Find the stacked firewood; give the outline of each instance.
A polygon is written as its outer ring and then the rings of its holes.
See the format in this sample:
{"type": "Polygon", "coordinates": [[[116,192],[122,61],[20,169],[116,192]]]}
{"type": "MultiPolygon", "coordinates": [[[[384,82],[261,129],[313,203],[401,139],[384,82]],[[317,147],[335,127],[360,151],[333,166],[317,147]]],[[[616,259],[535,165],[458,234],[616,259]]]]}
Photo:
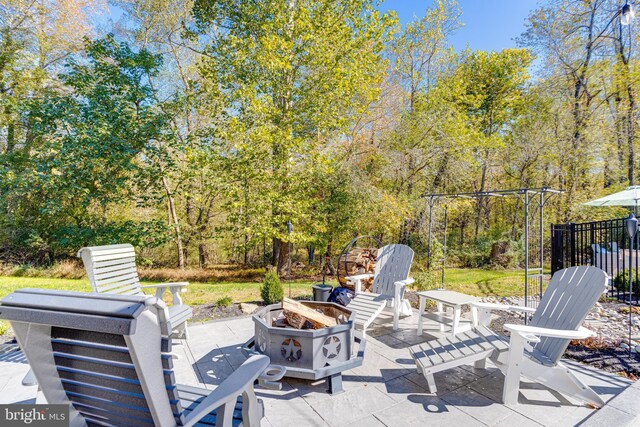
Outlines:
{"type": "Polygon", "coordinates": [[[282,302],[282,306],[283,310],[281,315],[272,321],[272,326],[279,327],[286,327],[298,329],[320,329],[335,326],[339,323],[337,319],[342,313],[338,310],[332,307],[325,307],[321,310],[309,307],[297,301],[285,297],[282,302]]]}
{"type": "MultiPolygon", "coordinates": [[[[353,290],[354,286],[348,283],[347,284],[346,276],[352,276],[362,274],[373,274],[375,270],[375,266],[377,255],[377,249],[373,248],[356,248],[354,247],[347,253],[340,256],[338,263],[338,279],[341,285],[341,286],[349,288],[353,290]]],[[[373,283],[373,278],[362,280],[363,290],[370,290],[373,283]]]]}

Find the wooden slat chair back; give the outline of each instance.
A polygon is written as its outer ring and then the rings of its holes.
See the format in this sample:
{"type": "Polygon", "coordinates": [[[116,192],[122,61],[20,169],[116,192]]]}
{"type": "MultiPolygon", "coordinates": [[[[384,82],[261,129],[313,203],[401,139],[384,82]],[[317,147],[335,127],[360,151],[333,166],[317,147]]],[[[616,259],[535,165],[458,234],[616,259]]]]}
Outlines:
{"type": "Polygon", "coordinates": [[[123,295],[145,295],[142,288],[155,289],[157,298],[162,299],[166,289],[170,290],[173,297],[169,312],[171,323],[174,329],[174,336],[188,338],[187,320],[192,317],[192,310],[188,305],[183,304],[180,294],[188,283],[184,282],[166,283],[141,286],[136,265],[136,256],[134,248],[130,243],[113,245],[86,247],[79,249],[78,256],[82,259],[90,282],[94,292],[123,295]]]}
{"type": "Polygon", "coordinates": [[[373,292],[381,295],[394,296],[395,288],[394,284],[398,281],[406,280],[409,276],[410,271],[414,254],[414,251],[408,246],[400,244],[390,244],[379,249],[377,255],[374,280],[372,288],[373,292]]]}
{"type": "Polygon", "coordinates": [[[367,329],[385,309],[391,309],[393,313],[393,330],[399,330],[399,315],[412,316],[412,310],[409,303],[404,297],[406,287],[415,281],[409,275],[414,253],[410,247],[400,244],[390,244],[378,249],[375,270],[373,276],[372,292],[362,292],[362,280],[371,278],[372,274],[364,274],[346,277],[348,281],[354,284],[356,291],[356,296],[348,306],[356,312],[355,324],[357,328],[362,331],[364,339],[367,329]]]}
{"type": "Polygon", "coordinates": [[[112,245],[83,248],[80,253],[88,275],[91,285],[95,292],[129,295],[139,295],[143,294],[138,276],[136,264],[136,254],[133,246],[128,244],[112,245]]]}
{"type": "Polygon", "coordinates": [[[9,320],[48,404],[70,404],[70,426],[173,426],[204,425],[228,426],[241,424],[245,413],[245,426],[259,421],[261,406],[253,393],[253,383],[268,364],[268,359],[263,355],[255,375],[248,379],[240,401],[236,395],[216,411],[208,410],[199,423],[188,416],[211,391],[176,384],[169,336],[171,329],[167,317],[166,305],[161,300],[141,296],[101,295],[63,291],[50,291],[38,289],[24,289],[15,292],[3,299],[0,308],[0,317],[9,320]],[[224,424],[222,419],[216,424],[216,415],[224,415],[224,424]]]}
{"type": "MultiPolygon", "coordinates": [[[[560,271],[554,274],[530,322],[531,326],[551,329],[572,330],[577,330],[582,324],[590,310],[602,295],[606,288],[606,282],[598,272],[585,268],[572,267],[560,271]]],[[[555,365],[566,350],[570,340],[550,337],[541,337],[541,341],[534,346],[535,350],[532,354],[540,363],[555,365]]]]}

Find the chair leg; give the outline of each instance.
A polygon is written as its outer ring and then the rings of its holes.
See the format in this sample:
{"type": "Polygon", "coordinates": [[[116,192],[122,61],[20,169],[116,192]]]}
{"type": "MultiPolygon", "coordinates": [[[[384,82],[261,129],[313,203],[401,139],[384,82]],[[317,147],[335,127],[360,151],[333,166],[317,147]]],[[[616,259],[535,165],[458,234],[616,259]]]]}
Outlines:
{"type": "MultiPolygon", "coordinates": [[[[243,425],[249,427],[260,427],[260,422],[264,415],[264,408],[261,400],[257,400],[253,387],[246,389],[242,396],[243,425]]],[[[233,414],[234,407],[230,407],[230,412],[233,414]]]]}
{"type": "MultiPolygon", "coordinates": [[[[235,402],[231,403],[227,403],[216,409],[216,427],[232,427],[233,419],[233,414],[235,407],[235,402]]],[[[259,426],[259,420],[257,425],[250,423],[246,425],[255,426],[259,426]]],[[[243,419],[244,417],[244,402],[243,400],[243,419]]]]}
{"type": "Polygon", "coordinates": [[[394,309],[393,318],[393,330],[396,331],[399,329],[399,321],[400,309],[400,305],[397,301],[395,305],[394,303],[393,311],[394,309]]]}
{"type": "Polygon", "coordinates": [[[474,363],[474,367],[477,369],[486,369],[486,367],[487,359],[485,358],[478,360],[475,362],[474,363]]]}
{"type": "Polygon", "coordinates": [[[188,328],[186,320],[183,324],[183,331],[182,336],[184,340],[188,340],[189,338],[189,333],[188,328]]]}
{"type": "Polygon", "coordinates": [[[424,373],[424,376],[427,382],[428,386],[429,392],[433,394],[437,393],[437,388],[435,382],[434,375],[431,373],[424,373]]]}
{"type": "Polygon", "coordinates": [[[175,337],[178,339],[184,340],[188,340],[189,336],[187,322],[185,321],[174,329],[175,333],[175,337]]]}
{"type": "Polygon", "coordinates": [[[524,339],[516,333],[512,333],[509,342],[509,351],[506,368],[502,399],[504,404],[517,404],[519,391],[520,377],[524,355],[524,339]]]}
{"type": "Polygon", "coordinates": [[[596,407],[602,407],[605,403],[602,398],[573,374],[564,364],[560,363],[554,367],[543,366],[526,358],[523,364],[523,368],[522,372],[524,376],[561,393],[573,398],[590,404],[596,407]]]}

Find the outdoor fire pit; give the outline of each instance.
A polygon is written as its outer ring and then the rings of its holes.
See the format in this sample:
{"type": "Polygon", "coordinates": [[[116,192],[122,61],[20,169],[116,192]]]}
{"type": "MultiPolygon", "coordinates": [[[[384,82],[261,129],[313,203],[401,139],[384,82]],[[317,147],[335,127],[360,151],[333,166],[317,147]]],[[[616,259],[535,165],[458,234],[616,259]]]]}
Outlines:
{"type": "Polygon", "coordinates": [[[337,325],[318,329],[298,329],[291,327],[276,326],[281,324],[283,308],[281,304],[270,305],[253,315],[255,330],[254,337],[246,343],[243,349],[246,355],[256,352],[269,356],[272,363],[286,367],[285,376],[310,380],[326,379],[329,393],[334,394],[342,392],[342,371],[361,366],[364,355],[365,341],[354,338],[354,325],[355,313],[340,305],[332,303],[305,301],[301,303],[306,307],[319,311],[335,320],[337,325]],[[352,354],[355,341],[360,343],[356,356],[352,354]]]}

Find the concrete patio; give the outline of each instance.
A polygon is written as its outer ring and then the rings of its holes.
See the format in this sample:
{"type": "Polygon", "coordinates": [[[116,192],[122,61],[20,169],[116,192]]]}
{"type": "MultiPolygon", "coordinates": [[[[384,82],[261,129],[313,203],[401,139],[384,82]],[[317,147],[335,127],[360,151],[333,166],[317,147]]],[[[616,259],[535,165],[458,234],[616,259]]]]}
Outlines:
{"type": "MultiPolygon", "coordinates": [[[[503,375],[494,367],[482,371],[466,366],[436,374],[437,396],[428,393],[426,381],[418,373],[406,347],[439,336],[438,327],[427,322],[424,337],[416,337],[416,315],[401,322],[401,330],[394,332],[389,324],[378,325],[370,332],[363,366],[344,373],[344,393],[333,396],[326,393],[324,382],[311,383],[294,379],[286,379],[280,391],[258,389],[258,395],[264,400],[266,415],[263,426],[401,426],[417,425],[512,426],[611,426],[640,425],[640,386],[622,378],[572,362],[567,362],[580,378],[602,396],[608,405],[598,411],[577,404],[537,384],[523,381],[518,405],[508,406],[500,403],[503,375]]],[[[244,318],[191,325],[188,345],[174,345],[174,351],[181,356],[175,362],[177,380],[181,383],[214,388],[245,360],[238,347],[254,334],[251,317],[244,318]]],[[[36,386],[22,386],[21,381],[28,370],[28,363],[15,345],[6,345],[0,351],[0,403],[45,403],[36,386]]]]}

